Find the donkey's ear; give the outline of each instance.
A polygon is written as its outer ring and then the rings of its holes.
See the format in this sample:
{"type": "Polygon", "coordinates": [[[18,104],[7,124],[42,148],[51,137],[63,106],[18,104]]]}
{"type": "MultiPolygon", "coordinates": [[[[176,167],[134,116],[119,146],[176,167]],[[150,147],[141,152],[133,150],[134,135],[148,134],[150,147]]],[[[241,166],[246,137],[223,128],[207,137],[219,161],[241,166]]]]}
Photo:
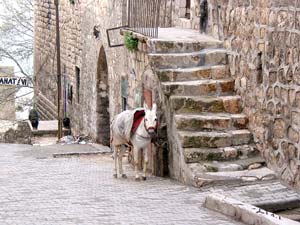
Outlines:
{"type": "Polygon", "coordinates": [[[157,110],[157,106],[155,102],[152,107],[152,111],[156,112],[157,110]]]}
{"type": "Polygon", "coordinates": [[[149,108],[148,105],[144,102],[144,107],[148,112],[149,108]]]}

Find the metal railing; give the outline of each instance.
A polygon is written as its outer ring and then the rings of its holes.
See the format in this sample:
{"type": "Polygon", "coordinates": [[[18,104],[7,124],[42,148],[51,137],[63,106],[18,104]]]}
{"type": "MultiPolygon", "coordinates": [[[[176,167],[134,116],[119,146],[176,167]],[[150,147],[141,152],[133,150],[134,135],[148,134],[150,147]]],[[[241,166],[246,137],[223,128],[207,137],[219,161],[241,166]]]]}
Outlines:
{"type": "Polygon", "coordinates": [[[123,26],[126,26],[129,30],[151,37],[158,37],[158,26],[166,26],[165,24],[167,23],[165,18],[166,12],[166,6],[168,0],[123,0],[123,26]]]}

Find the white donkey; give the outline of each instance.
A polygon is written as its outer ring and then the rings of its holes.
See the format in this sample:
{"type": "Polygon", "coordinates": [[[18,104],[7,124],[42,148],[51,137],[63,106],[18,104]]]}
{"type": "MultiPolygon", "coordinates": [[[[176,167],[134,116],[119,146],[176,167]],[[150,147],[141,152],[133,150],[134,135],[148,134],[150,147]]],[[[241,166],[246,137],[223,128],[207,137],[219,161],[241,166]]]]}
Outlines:
{"type": "Polygon", "coordinates": [[[114,176],[116,178],[119,176],[123,178],[127,178],[126,174],[123,172],[122,163],[122,159],[126,149],[121,146],[132,146],[133,150],[135,177],[136,181],[140,180],[138,169],[138,156],[140,150],[144,149],[144,160],[142,180],[146,180],[146,173],[148,162],[148,147],[151,142],[151,140],[155,134],[158,123],[156,113],[157,107],[154,103],[151,111],[145,103],[143,108],[132,110],[127,110],[117,115],[114,119],[111,126],[112,134],[112,138],[111,142],[114,152],[114,159],[115,163],[114,176]],[[133,132],[132,128],[134,123],[134,118],[137,113],[142,114],[139,118],[140,122],[137,128],[133,132]],[[118,166],[119,172],[117,169],[118,166]]]}

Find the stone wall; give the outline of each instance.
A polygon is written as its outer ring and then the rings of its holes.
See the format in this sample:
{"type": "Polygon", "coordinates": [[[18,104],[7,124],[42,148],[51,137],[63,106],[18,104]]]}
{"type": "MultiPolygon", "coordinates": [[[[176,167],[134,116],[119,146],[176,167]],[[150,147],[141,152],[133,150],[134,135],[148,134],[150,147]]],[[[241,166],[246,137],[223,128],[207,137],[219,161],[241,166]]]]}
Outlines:
{"type": "MultiPolygon", "coordinates": [[[[65,115],[71,118],[72,130],[75,135],[81,133],[89,135],[95,140],[97,139],[97,134],[101,128],[101,124],[105,126],[109,126],[109,119],[102,115],[114,115],[121,111],[120,101],[121,97],[120,90],[120,83],[121,77],[126,75],[124,68],[126,67],[125,60],[126,55],[123,48],[112,49],[108,47],[105,29],[121,25],[121,4],[117,1],[75,1],[75,4],[71,4],[68,0],[60,1],[61,54],[62,61],[63,89],[67,90],[63,101],[65,106],[65,115]],[[104,107],[99,100],[107,96],[111,96],[110,101],[104,107]],[[107,66],[106,71],[100,68],[104,61],[107,66]],[[108,78],[101,77],[101,73],[107,73],[108,78]],[[110,89],[108,83],[112,81],[113,86],[110,89]],[[101,107],[109,108],[109,110],[101,110],[101,107]],[[102,120],[108,120],[108,122],[100,122],[102,116],[102,120]],[[99,31],[97,37],[94,31],[99,31]],[[79,83],[76,73],[80,78],[79,83]]],[[[35,10],[35,74],[37,82],[37,88],[36,92],[40,92],[57,106],[56,63],[55,36],[55,9],[54,0],[44,0],[42,1],[36,1],[35,10]]]]}
{"type": "MultiPolygon", "coordinates": [[[[15,105],[15,98],[16,88],[12,86],[0,86],[0,120],[15,120],[15,110],[16,112],[15,105]]],[[[14,68],[12,67],[8,67],[0,66],[0,77],[13,77],[14,75],[14,68]]]]}
{"type": "Polygon", "coordinates": [[[14,121],[9,121],[1,120],[0,123],[0,143],[22,144],[31,144],[31,136],[32,136],[30,124],[26,121],[22,121],[18,122],[14,121]]]}
{"type": "MultiPolygon", "coordinates": [[[[126,85],[126,109],[142,107],[144,89],[149,90],[148,96],[151,101],[156,98],[152,87],[157,86],[146,54],[143,50],[143,45],[139,45],[140,51],[132,53],[123,47],[115,48],[109,48],[105,29],[122,26],[122,1],[80,1],[75,0],[75,4],[70,4],[69,0],[60,1],[61,52],[63,80],[65,84],[66,93],[65,115],[71,118],[71,126],[73,135],[82,134],[91,136],[93,140],[109,146],[109,126],[113,116],[122,111],[122,91],[121,84],[126,85]],[[80,74],[80,85],[78,85],[78,74],[80,74]]],[[[41,0],[36,2],[35,7],[35,78],[37,82],[35,91],[50,100],[53,104],[57,105],[55,33],[55,6],[53,0],[41,0]]],[[[119,30],[111,33],[112,42],[119,44],[123,43],[119,30]]],[[[154,145],[150,159],[156,157],[154,145]]],[[[168,26],[170,17],[164,21],[164,26],[168,26]]],[[[164,10],[168,10],[171,6],[167,3],[164,10]]],[[[152,159],[150,167],[155,170],[152,159]]],[[[42,102],[38,103],[38,107],[43,107],[42,102]]]]}
{"type": "Polygon", "coordinates": [[[224,41],[225,47],[230,50],[229,57],[229,62],[231,73],[236,79],[236,89],[243,98],[244,106],[244,111],[250,118],[250,128],[254,134],[257,145],[269,166],[275,170],[289,185],[300,188],[300,147],[299,142],[300,120],[300,72],[299,61],[300,27],[298,22],[300,13],[300,1],[283,0],[279,1],[271,0],[250,1],[232,0],[209,0],[209,16],[208,33],[224,41]]]}
{"type": "MultiPolygon", "coordinates": [[[[113,48],[108,48],[106,29],[122,25],[122,1],[75,1],[75,4],[70,4],[69,0],[60,1],[61,56],[62,60],[63,87],[66,91],[66,115],[71,117],[72,130],[74,134],[85,133],[97,140],[100,129],[103,130],[103,123],[107,126],[106,122],[100,120],[108,121],[112,118],[106,118],[107,114],[113,116],[122,111],[121,86],[121,81],[125,80],[127,87],[127,108],[133,108],[142,106],[142,78],[150,67],[145,52],[131,53],[123,47],[113,48]],[[80,85],[78,91],[76,73],[80,69],[80,85]]],[[[35,8],[35,59],[34,64],[36,84],[36,96],[41,95],[47,97],[53,104],[57,105],[56,51],[55,46],[55,6],[53,0],[36,1],[35,8]]],[[[171,0],[162,1],[161,16],[161,26],[169,27],[171,23],[171,0]]],[[[112,42],[120,44],[123,42],[118,30],[110,35],[112,42]]],[[[43,107],[43,103],[38,101],[38,106],[43,107]]]]}

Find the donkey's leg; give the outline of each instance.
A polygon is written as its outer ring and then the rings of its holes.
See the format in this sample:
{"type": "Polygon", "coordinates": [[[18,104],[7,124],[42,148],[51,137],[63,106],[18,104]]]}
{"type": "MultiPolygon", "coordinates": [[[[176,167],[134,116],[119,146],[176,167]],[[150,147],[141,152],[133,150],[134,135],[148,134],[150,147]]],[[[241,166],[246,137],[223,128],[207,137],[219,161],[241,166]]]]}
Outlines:
{"type": "Polygon", "coordinates": [[[126,174],[123,173],[123,169],[122,164],[123,156],[126,150],[126,147],[125,146],[121,146],[119,152],[118,158],[119,168],[119,173],[122,178],[127,178],[126,174]]]}
{"type": "Polygon", "coordinates": [[[118,154],[119,148],[117,146],[113,146],[113,151],[114,149],[113,153],[114,159],[114,165],[115,163],[114,168],[114,176],[113,174],[114,178],[117,178],[117,174],[118,174],[117,170],[117,166],[118,154]]]}
{"type": "Polygon", "coordinates": [[[135,175],[135,179],[136,181],[140,181],[139,173],[138,168],[139,163],[138,158],[139,149],[134,146],[133,147],[134,163],[135,175]]]}
{"type": "Polygon", "coordinates": [[[142,180],[146,180],[146,175],[148,163],[148,148],[145,148],[144,150],[143,148],[144,158],[143,173],[142,180]]]}

